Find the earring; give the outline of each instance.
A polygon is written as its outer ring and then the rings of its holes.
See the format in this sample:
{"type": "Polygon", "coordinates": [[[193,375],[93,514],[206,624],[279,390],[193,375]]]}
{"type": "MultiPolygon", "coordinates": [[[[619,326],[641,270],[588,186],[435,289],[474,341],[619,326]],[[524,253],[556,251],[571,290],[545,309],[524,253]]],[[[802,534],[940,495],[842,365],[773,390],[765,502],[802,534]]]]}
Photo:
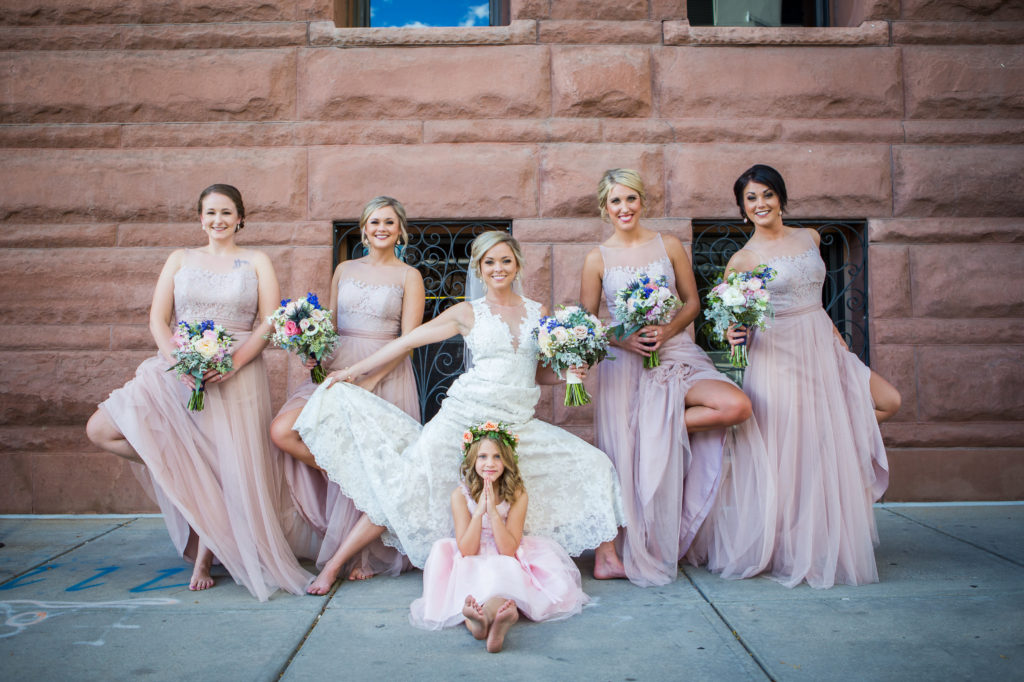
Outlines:
{"type": "Polygon", "coordinates": [[[747,217],[745,215],[743,219],[744,224],[746,224],[748,221],[747,217]]]}

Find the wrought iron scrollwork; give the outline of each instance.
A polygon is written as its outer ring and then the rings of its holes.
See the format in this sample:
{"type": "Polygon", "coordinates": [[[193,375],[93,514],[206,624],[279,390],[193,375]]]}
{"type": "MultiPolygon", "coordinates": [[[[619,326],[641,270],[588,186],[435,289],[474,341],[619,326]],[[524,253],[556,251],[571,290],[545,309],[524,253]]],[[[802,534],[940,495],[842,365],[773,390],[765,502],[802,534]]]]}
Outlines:
{"type": "MultiPolygon", "coordinates": [[[[511,231],[511,221],[498,220],[482,221],[454,221],[410,221],[408,228],[410,243],[399,253],[402,259],[419,270],[424,280],[426,299],[424,321],[429,321],[453,305],[465,299],[466,275],[468,269],[470,245],[476,236],[487,231],[511,231]]],[[[425,346],[414,351],[412,361],[417,383],[422,418],[425,422],[434,416],[442,403],[451,384],[464,368],[464,345],[460,337],[453,337],[439,343],[425,346]]],[[[360,241],[358,222],[334,222],[334,264],[364,255],[365,249],[360,241]]]]}
{"type": "MultiPolygon", "coordinates": [[[[787,220],[788,225],[815,228],[821,236],[821,254],[826,266],[826,276],[822,293],[823,305],[852,350],[867,364],[869,357],[867,276],[868,256],[867,230],[866,221],[804,220],[787,220]]],[[[753,227],[736,220],[693,220],[692,261],[702,303],[709,289],[720,281],[729,258],[746,242],[752,232],[753,227]]],[[[711,334],[711,326],[702,313],[695,322],[696,340],[714,359],[721,369],[730,368],[724,357],[727,347],[711,334]]]]}

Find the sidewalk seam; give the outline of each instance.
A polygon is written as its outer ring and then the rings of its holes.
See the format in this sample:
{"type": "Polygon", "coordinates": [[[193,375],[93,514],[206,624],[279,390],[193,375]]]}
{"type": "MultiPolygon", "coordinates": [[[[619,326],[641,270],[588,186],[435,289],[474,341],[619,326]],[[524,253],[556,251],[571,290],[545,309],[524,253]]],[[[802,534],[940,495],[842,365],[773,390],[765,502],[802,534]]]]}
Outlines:
{"type": "Polygon", "coordinates": [[[323,604],[321,608],[315,615],[306,631],[279,671],[276,679],[281,680],[284,676],[295,658],[299,653],[317,625],[340,587],[342,581],[338,581],[332,588],[323,604]]]}
{"type": "Polygon", "coordinates": [[[124,522],[85,540],[22,571],[4,580],[0,581],[0,586],[16,580],[36,569],[54,561],[59,558],[84,546],[106,535],[124,527],[134,522],[138,518],[132,517],[124,522]]]}
{"type": "Polygon", "coordinates": [[[777,682],[760,658],[747,644],[737,630],[717,607],[708,597],[697,583],[687,574],[683,571],[679,571],[690,583],[695,590],[714,612],[732,634],[736,640],[751,658],[755,664],[762,672],[769,681],[773,682],[777,682]]]}
{"type": "Polygon", "coordinates": [[[901,513],[894,509],[886,509],[891,513],[937,533],[971,546],[1020,567],[1024,567],[1024,563],[1021,562],[984,546],[950,533],[907,515],[901,513]]]}

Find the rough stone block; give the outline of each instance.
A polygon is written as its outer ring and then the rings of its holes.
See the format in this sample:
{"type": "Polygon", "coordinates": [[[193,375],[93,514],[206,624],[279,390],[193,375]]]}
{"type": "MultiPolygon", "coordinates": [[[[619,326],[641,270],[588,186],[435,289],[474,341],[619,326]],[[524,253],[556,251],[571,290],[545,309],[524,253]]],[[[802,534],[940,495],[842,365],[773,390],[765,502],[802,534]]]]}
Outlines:
{"type": "Polygon", "coordinates": [[[551,60],[553,112],[556,116],[641,117],[649,115],[652,107],[650,51],[645,47],[552,47],[551,60]]]}
{"type": "Polygon", "coordinates": [[[63,451],[68,452],[95,449],[86,436],[85,422],[68,425],[58,425],[46,424],[35,426],[25,426],[17,425],[0,427],[0,453],[39,453],[63,451]]]}
{"type": "Polygon", "coordinates": [[[676,19],[685,19],[687,16],[687,4],[686,0],[650,0],[650,18],[658,21],[676,19]]]}
{"type": "Polygon", "coordinates": [[[906,448],[933,447],[958,447],[981,448],[1024,447],[1024,422],[948,422],[928,423],[912,422],[887,422],[882,425],[885,441],[889,447],[906,448]]]}
{"type": "Polygon", "coordinates": [[[172,221],[177,222],[196,220],[196,199],[203,188],[217,182],[232,184],[239,188],[246,203],[247,217],[256,220],[305,219],[306,183],[306,152],[302,149],[222,149],[213,155],[206,149],[112,150],[0,150],[0,219],[10,222],[71,223],[85,221],[172,221]]]}
{"type": "Polygon", "coordinates": [[[329,299],[331,282],[333,273],[331,243],[327,242],[323,247],[297,247],[289,248],[287,256],[290,264],[290,276],[286,279],[279,277],[282,297],[297,298],[308,292],[315,292],[326,303],[329,299]]]}
{"type": "Polygon", "coordinates": [[[18,27],[2,26],[0,30],[0,50],[75,50],[122,49],[123,41],[119,31],[113,31],[107,26],[34,26],[18,27]]]}
{"type": "Polygon", "coordinates": [[[7,224],[0,231],[0,248],[44,248],[107,247],[114,246],[117,239],[117,224],[107,224],[55,225],[50,224],[7,224]]]}
{"type": "Polygon", "coordinates": [[[110,330],[110,348],[115,351],[122,350],[132,350],[147,351],[151,356],[157,353],[155,341],[149,328],[148,324],[118,324],[112,326],[110,330]]]}
{"type": "Polygon", "coordinates": [[[513,233],[521,243],[596,243],[602,241],[610,234],[610,226],[597,218],[585,218],[583,219],[516,219],[513,223],[513,233]]]}
{"type": "Polygon", "coordinates": [[[150,513],[160,511],[143,490],[127,461],[111,454],[96,451],[85,453],[50,453],[33,457],[33,513],[150,513]]]}
{"type": "Polygon", "coordinates": [[[15,123],[146,121],[260,120],[288,119],[294,115],[296,63],[294,53],[287,50],[255,50],[233,51],[220,50],[215,52],[189,51],[117,52],[113,51],[13,52],[0,54],[0,73],[6,74],[0,82],[5,98],[0,108],[0,121],[15,123]]]}
{"type": "Polygon", "coordinates": [[[406,47],[433,47],[494,45],[499,46],[535,44],[537,31],[535,20],[513,20],[508,25],[500,26],[449,27],[436,26],[370,27],[337,27],[332,21],[314,21],[309,24],[309,45],[317,47],[368,47],[383,48],[406,47]]]}
{"type": "Polygon", "coordinates": [[[113,148],[121,145],[121,128],[117,125],[0,125],[0,148],[113,148]]]}
{"type": "Polygon", "coordinates": [[[648,19],[648,0],[558,0],[551,2],[550,19],[585,19],[596,18],[607,21],[623,21],[643,19],[648,19]]]}
{"type": "Polygon", "coordinates": [[[509,0],[510,6],[510,14],[511,20],[542,19],[549,17],[550,3],[548,0],[509,0]]]}
{"type": "Polygon", "coordinates": [[[641,118],[619,119],[608,118],[602,121],[603,138],[605,142],[657,144],[676,142],[676,128],[669,122],[662,119],[647,119],[641,118]]]}
{"type": "Polygon", "coordinates": [[[930,219],[881,219],[869,221],[870,242],[966,243],[970,244],[985,243],[1024,243],[1024,218],[974,218],[967,220],[956,218],[934,218],[930,219]]]}
{"type": "Polygon", "coordinates": [[[941,318],[904,318],[872,319],[872,344],[941,345],[990,345],[993,339],[1002,338],[1024,338],[1024,319],[999,317],[992,318],[957,319],[941,318]]]}
{"type": "Polygon", "coordinates": [[[0,287],[6,294],[0,301],[0,315],[4,320],[26,322],[36,319],[41,308],[46,311],[44,318],[48,324],[148,323],[148,315],[154,286],[168,252],[164,250],[93,249],[79,251],[74,258],[62,258],[58,265],[52,251],[39,249],[5,249],[0,252],[0,287]]]}
{"type": "Polygon", "coordinates": [[[1024,45],[999,45],[993,46],[932,47],[906,47],[902,49],[906,89],[906,114],[908,118],[1005,118],[1018,119],[1024,117],[1024,45]]]}
{"type": "Polygon", "coordinates": [[[752,70],[750,49],[726,47],[710,50],[697,47],[667,47],[654,52],[655,71],[658,75],[655,93],[656,111],[661,117],[747,117],[759,119],[788,118],[899,118],[902,111],[902,91],[899,53],[889,48],[806,48],[772,47],[758,48],[756,56],[757,68],[752,70]]]}
{"type": "Polygon", "coordinates": [[[121,34],[124,49],[150,50],[161,49],[248,49],[307,46],[307,24],[303,22],[284,22],[232,23],[220,22],[205,24],[177,24],[150,26],[127,26],[122,29],[121,34]]]}
{"type": "Polygon", "coordinates": [[[909,251],[906,246],[892,246],[872,245],[869,249],[869,263],[870,291],[874,294],[870,300],[870,312],[872,320],[895,317],[907,317],[912,315],[909,251]]]}
{"type": "Polygon", "coordinates": [[[831,144],[854,143],[881,143],[898,144],[905,141],[905,133],[902,120],[843,119],[837,120],[795,119],[787,119],[778,122],[780,126],[779,141],[791,143],[827,143],[831,144]]]}
{"type": "Polygon", "coordinates": [[[939,346],[922,349],[918,354],[918,403],[921,421],[1019,421],[1024,411],[1024,393],[1019,388],[1024,380],[1024,345],[1003,345],[999,346],[939,346]]]}
{"type": "Polygon", "coordinates": [[[959,0],[901,0],[901,9],[900,18],[904,20],[934,21],[1024,21],[1024,6],[1014,0],[973,0],[966,2],[959,0]]]}
{"type": "Polygon", "coordinates": [[[483,47],[427,47],[415,50],[385,47],[338,50],[308,49],[300,51],[298,104],[299,118],[329,120],[352,118],[376,119],[403,118],[499,118],[540,116],[549,109],[549,56],[546,48],[534,46],[494,48],[483,47]],[[444,87],[439,87],[438,74],[444,74],[444,87]]]}
{"type": "Polygon", "coordinates": [[[732,145],[716,145],[666,146],[665,157],[668,215],[707,218],[730,217],[739,214],[731,188],[737,177],[754,163],[765,163],[774,167],[785,177],[789,198],[788,213],[794,217],[846,216],[887,216],[891,210],[890,147],[883,145],[732,145]]]}
{"type": "Polygon", "coordinates": [[[661,42],[661,24],[656,21],[616,21],[594,20],[550,20],[538,22],[539,42],[547,43],[594,44],[640,44],[661,42]]]}
{"type": "Polygon", "coordinates": [[[1024,258],[1024,245],[996,245],[976,244],[969,247],[958,245],[917,245],[910,247],[910,259],[914,315],[921,317],[948,318],[984,318],[988,317],[1015,318],[1024,317],[1024,282],[1019,275],[1024,258]]]}
{"type": "Polygon", "coordinates": [[[871,368],[891,383],[900,393],[902,400],[900,409],[892,419],[892,423],[919,420],[918,409],[917,381],[915,358],[915,347],[910,345],[897,346],[873,344],[871,348],[871,368]]]}
{"type": "Polygon", "coordinates": [[[902,122],[906,143],[917,144],[1024,144],[1024,120],[996,120],[906,120],[902,122]]]}
{"type": "Polygon", "coordinates": [[[894,213],[898,217],[983,216],[1024,216],[1024,175],[1019,171],[1024,165],[1024,147],[1005,145],[964,147],[928,147],[902,146],[894,148],[894,213]]]}
{"type": "Polygon", "coordinates": [[[552,305],[551,286],[553,274],[552,247],[544,245],[521,243],[525,265],[522,278],[524,293],[528,298],[539,301],[550,309],[552,305]]]}
{"type": "Polygon", "coordinates": [[[249,0],[226,0],[212,4],[206,0],[75,0],[71,2],[64,0],[7,0],[0,8],[0,24],[9,25],[179,23],[210,22],[262,22],[287,21],[297,18],[295,3],[278,0],[268,0],[254,3],[249,0]]]}
{"type": "Polygon", "coordinates": [[[8,453],[0,455],[0,514],[19,514],[32,513],[32,473],[31,460],[32,456],[26,453],[8,453]]]}
{"type": "Polygon", "coordinates": [[[665,45],[736,46],[798,46],[802,47],[817,46],[887,46],[889,42],[889,25],[883,21],[857,21],[851,26],[844,26],[839,23],[826,27],[759,27],[755,30],[742,26],[691,26],[688,21],[664,21],[663,26],[663,41],[665,45]]]}
{"type": "Polygon", "coordinates": [[[921,449],[910,448],[906,449],[891,449],[887,452],[890,466],[890,485],[884,500],[895,502],[984,500],[1018,500],[1024,497],[1024,450],[1017,448],[989,448],[921,449]]]}
{"type": "Polygon", "coordinates": [[[517,145],[452,145],[436,144],[413,146],[320,147],[309,149],[310,180],[309,185],[310,217],[316,220],[357,218],[368,198],[382,194],[394,196],[404,203],[410,219],[427,218],[516,217],[537,215],[537,165],[534,147],[517,145]],[[457,190],[439,192],[438,184],[457,190]]]}
{"type": "Polygon", "coordinates": [[[661,148],[652,145],[610,144],[597,145],[553,144],[542,147],[541,168],[541,216],[598,216],[597,197],[597,183],[605,170],[613,168],[634,168],[642,174],[648,199],[645,213],[648,217],[664,215],[664,175],[661,148]]]}
{"type": "MultiPolygon", "coordinates": [[[[764,119],[728,119],[714,118],[706,119],[664,119],[673,129],[675,142],[695,144],[700,143],[738,143],[771,142],[781,139],[783,121],[764,119]]],[[[608,124],[619,125],[617,121],[606,121],[606,130],[612,129],[608,124]]]]}
{"type": "Polygon", "coordinates": [[[553,246],[552,297],[554,306],[561,305],[578,304],[580,300],[580,286],[583,266],[586,256],[597,244],[558,244],[553,246]]]}
{"type": "Polygon", "coordinates": [[[32,324],[30,319],[13,316],[6,318],[6,323],[0,327],[0,350],[105,350],[110,347],[111,335],[111,326],[101,322],[97,324],[32,324]]]}

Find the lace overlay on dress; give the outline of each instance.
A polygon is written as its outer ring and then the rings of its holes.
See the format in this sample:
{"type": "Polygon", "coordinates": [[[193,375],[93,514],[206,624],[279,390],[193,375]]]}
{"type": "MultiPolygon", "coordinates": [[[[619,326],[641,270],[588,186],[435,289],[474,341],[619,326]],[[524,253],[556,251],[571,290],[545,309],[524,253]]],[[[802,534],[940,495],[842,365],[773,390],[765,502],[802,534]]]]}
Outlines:
{"type": "Polygon", "coordinates": [[[251,264],[246,263],[227,272],[219,272],[202,267],[194,251],[187,251],[182,267],[174,274],[174,308],[175,322],[182,320],[195,322],[209,319],[231,331],[251,331],[258,312],[258,278],[251,264]]]}
{"type": "Polygon", "coordinates": [[[483,297],[471,302],[475,319],[474,326],[464,338],[473,358],[475,368],[484,378],[523,387],[535,387],[536,367],[538,351],[532,332],[539,322],[541,306],[538,302],[524,299],[524,312],[514,333],[508,322],[498,314],[494,312],[483,297]]]}

